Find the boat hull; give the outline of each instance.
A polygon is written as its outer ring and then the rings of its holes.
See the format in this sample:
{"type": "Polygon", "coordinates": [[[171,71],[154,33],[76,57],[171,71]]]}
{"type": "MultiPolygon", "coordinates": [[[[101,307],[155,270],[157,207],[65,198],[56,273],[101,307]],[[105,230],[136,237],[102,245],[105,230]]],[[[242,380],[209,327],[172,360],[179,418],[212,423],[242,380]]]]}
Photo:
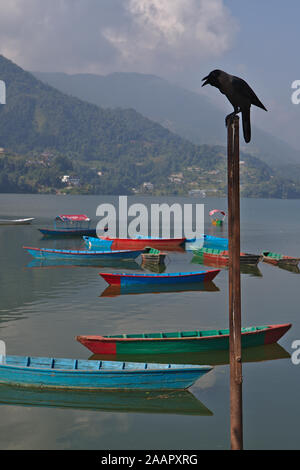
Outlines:
{"type": "Polygon", "coordinates": [[[134,259],[138,257],[143,251],[138,250],[134,251],[127,250],[107,251],[74,250],[68,250],[50,249],[42,248],[26,247],[22,247],[25,249],[35,258],[42,259],[64,259],[68,260],[72,259],[77,260],[116,259],[134,259]]]}
{"type": "Polygon", "coordinates": [[[295,258],[283,255],[275,255],[273,258],[269,253],[271,252],[263,252],[262,257],[263,255],[263,261],[270,264],[279,266],[286,265],[296,266],[299,264],[300,258],[295,258]]]}
{"type": "Polygon", "coordinates": [[[95,237],[97,236],[96,231],[96,229],[73,228],[67,229],[68,228],[60,229],[50,229],[42,228],[38,230],[45,236],[64,237],[77,237],[88,236],[95,237]]]}
{"type": "Polygon", "coordinates": [[[228,250],[228,239],[220,237],[216,237],[211,235],[207,235],[205,233],[202,237],[198,238],[190,239],[186,240],[185,247],[186,251],[193,251],[199,248],[213,248],[223,250],[228,250]]]}
{"type": "Polygon", "coordinates": [[[43,358],[30,358],[19,356],[7,356],[0,364],[0,383],[18,386],[57,389],[90,390],[179,390],[188,388],[203,375],[211,370],[210,366],[132,363],[105,361],[43,358]]]}
{"type": "MultiPolygon", "coordinates": [[[[208,263],[213,263],[220,266],[225,267],[229,266],[229,254],[227,250],[222,251],[217,249],[205,249],[201,248],[203,249],[194,250],[194,255],[198,258],[198,262],[203,264],[208,263]]],[[[240,263],[247,265],[257,265],[262,259],[262,255],[259,255],[247,253],[240,253],[240,263]]]]}
{"type": "MultiPolygon", "coordinates": [[[[229,350],[229,330],[212,330],[207,332],[203,331],[208,336],[190,336],[198,332],[181,332],[169,333],[169,337],[162,333],[143,335],[117,335],[113,337],[95,336],[77,336],[76,339],[88,349],[95,354],[163,354],[190,353],[208,351],[212,351],[229,350]],[[220,335],[220,331],[228,331],[228,333],[220,335]]],[[[242,347],[245,348],[266,345],[276,343],[288,330],[292,324],[285,324],[283,325],[275,325],[260,327],[246,328],[242,330],[242,347]]]]}
{"type": "Polygon", "coordinates": [[[144,249],[147,247],[155,248],[161,250],[168,250],[166,251],[178,250],[182,251],[184,250],[182,246],[186,239],[184,238],[142,238],[130,239],[132,238],[119,238],[99,237],[101,238],[89,239],[84,239],[89,248],[93,249],[102,245],[107,247],[107,249],[118,250],[122,250],[124,249],[129,250],[144,249]]]}
{"type": "Polygon", "coordinates": [[[115,297],[121,295],[139,295],[150,294],[177,293],[199,291],[212,292],[216,292],[220,289],[211,281],[209,282],[199,282],[180,284],[170,284],[158,285],[160,284],[152,285],[148,284],[142,285],[122,286],[118,285],[110,285],[102,292],[101,297],[115,297]]]}
{"type": "Polygon", "coordinates": [[[221,271],[219,270],[209,270],[211,271],[206,271],[187,273],[154,274],[137,274],[103,273],[99,273],[106,281],[109,285],[128,286],[139,286],[159,284],[159,285],[178,284],[182,284],[200,282],[209,282],[213,280],[216,275],[221,271]]]}
{"type": "Polygon", "coordinates": [[[20,219],[10,220],[0,219],[0,225],[27,225],[31,224],[31,222],[35,219],[33,218],[29,218],[25,219],[20,219]]]}

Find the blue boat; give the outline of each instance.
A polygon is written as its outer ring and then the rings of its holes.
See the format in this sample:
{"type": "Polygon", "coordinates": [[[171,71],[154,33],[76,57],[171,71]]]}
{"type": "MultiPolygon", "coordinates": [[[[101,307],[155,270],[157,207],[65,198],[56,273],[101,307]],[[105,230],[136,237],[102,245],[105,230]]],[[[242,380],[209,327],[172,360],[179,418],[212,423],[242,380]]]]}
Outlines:
{"type": "Polygon", "coordinates": [[[85,244],[87,248],[91,250],[94,249],[100,249],[104,251],[106,250],[110,251],[112,248],[113,240],[103,239],[98,238],[95,236],[83,236],[83,239],[85,244]]]}
{"type": "Polygon", "coordinates": [[[40,228],[39,230],[44,236],[49,237],[81,237],[85,235],[97,237],[97,233],[96,228],[90,228],[91,219],[87,216],[83,214],[69,215],[63,215],[65,214],[56,216],[54,223],[54,228],[40,228]]]}
{"type": "Polygon", "coordinates": [[[30,247],[24,246],[23,248],[27,250],[34,258],[43,259],[70,259],[79,260],[112,259],[135,259],[144,251],[140,250],[125,250],[103,251],[79,250],[54,249],[30,247]]]}
{"type": "Polygon", "coordinates": [[[62,389],[89,390],[179,390],[189,388],[197,380],[212,369],[211,366],[160,364],[129,362],[106,361],[41,357],[11,356],[1,355],[0,360],[0,384],[4,384],[16,386],[62,389]]]}
{"type": "Polygon", "coordinates": [[[121,249],[144,249],[148,247],[155,249],[169,251],[177,251],[184,252],[184,248],[185,238],[176,238],[154,237],[146,237],[138,236],[135,238],[118,238],[112,237],[103,236],[99,237],[83,237],[85,243],[88,249],[94,249],[112,250],[121,249]]]}
{"type": "Polygon", "coordinates": [[[204,234],[203,236],[198,238],[188,239],[186,240],[185,247],[186,251],[194,251],[195,249],[206,248],[212,248],[228,250],[228,239],[204,234]]]}
{"type": "Polygon", "coordinates": [[[220,271],[219,268],[215,270],[192,272],[166,273],[161,274],[159,273],[144,274],[118,273],[99,273],[106,281],[108,284],[118,286],[131,286],[135,285],[138,286],[158,284],[160,285],[173,284],[182,284],[200,282],[211,282],[220,271]]]}

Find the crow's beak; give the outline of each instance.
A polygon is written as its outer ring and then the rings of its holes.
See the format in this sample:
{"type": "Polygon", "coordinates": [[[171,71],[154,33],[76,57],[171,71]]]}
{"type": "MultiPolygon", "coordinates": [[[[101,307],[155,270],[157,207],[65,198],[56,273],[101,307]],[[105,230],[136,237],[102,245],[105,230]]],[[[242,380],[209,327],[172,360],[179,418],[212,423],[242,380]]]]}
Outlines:
{"type": "Polygon", "coordinates": [[[204,83],[203,82],[202,87],[208,84],[209,84],[208,76],[205,77],[201,80],[205,82],[204,83]]]}

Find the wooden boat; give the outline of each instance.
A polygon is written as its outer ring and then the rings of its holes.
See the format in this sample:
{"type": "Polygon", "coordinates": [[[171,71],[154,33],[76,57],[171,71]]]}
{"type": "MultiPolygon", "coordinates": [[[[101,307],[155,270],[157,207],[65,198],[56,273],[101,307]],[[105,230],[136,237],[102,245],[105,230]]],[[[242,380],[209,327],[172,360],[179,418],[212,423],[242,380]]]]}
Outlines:
{"type": "MultiPolygon", "coordinates": [[[[223,250],[211,248],[201,248],[193,251],[195,256],[199,259],[199,263],[203,262],[203,263],[211,261],[221,266],[228,266],[229,262],[229,254],[227,250],[223,250]]],[[[257,265],[262,258],[262,255],[258,255],[246,253],[240,253],[240,263],[250,265],[257,265]]]]}
{"type": "Polygon", "coordinates": [[[102,292],[101,297],[115,297],[121,295],[133,295],[156,294],[169,293],[194,292],[198,292],[202,291],[209,292],[216,292],[220,290],[214,283],[215,282],[209,281],[211,282],[199,282],[176,284],[154,284],[132,285],[110,285],[102,292]]]}
{"type": "Polygon", "coordinates": [[[147,263],[162,264],[163,264],[166,256],[167,256],[166,253],[162,252],[161,251],[154,248],[149,247],[145,247],[145,248],[142,254],[142,258],[143,262],[147,263]]]}
{"type": "Polygon", "coordinates": [[[129,413],[150,413],[201,416],[211,416],[214,414],[188,390],[177,390],[161,393],[161,391],[148,391],[140,390],[120,391],[108,390],[94,391],[68,390],[67,394],[64,390],[49,390],[34,388],[14,387],[2,384],[0,387],[0,405],[7,405],[32,407],[55,408],[111,412],[118,413],[122,412],[129,413]]]}
{"type": "Polygon", "coordinates": [[[125,250],[103,251],[79,250],[52,249],[31,247],[24,246],[23,248],[27,250],[34,258],[53,259],[73,259],[88,260],[103,259],[134,259],[138,257],[142,252],[141,250],[131,251],[133,250],[125,250]]]}
{"type": "MultiPolygon", "coordinates": [[[[222,262],[215,260],[207,259],[203,260],[203,257],[195,255],[192,258],[190,263],[199,265],[200,264],[206,267],[219,268],[228,269],[229,265],[227,262],[222,264],[222,262]]],[[[259,277],[263,277],[262,273],[258,267],[258,264],[247,264],[241,263],[240,266],[240,270],[241,274],[247,274],[251,276],[259,277]]]]}
{"type": "Polygon", "coordinates": [[[31,224],[32,221],[36,219],[33,218],[27,218],[23,219],[0,219],[0,225],[27,225],[31,224]]]}
{"type": "Polygon", "coordinates": [[[135,285],[140,285],[140,286],[157,284],[161,285],[193,283],[198,282],[208,282],[213,280],[216,275],[221,271],[219,270],[208,270],[210,271],[189,272],[167,273],[159,274],[161,273],[142,274],[120,273],[99,273],[106,281],[110,285],[130,286],[135,285]]]}
{"type": "MultiPolygon", "coordinates": [[[[85,335],[77,336],[76,340],[82,344],[95,354],[153,354],[188,353],[205,351],[224,350],[229,350],[229,329],[219,330],[187,331],[164,333],[124,334],[107,336],[85,335]]],[[[244,348],[275,343],[290,329],[291,325],[289,324],[260,326],[242,328],[242,347],[244,348]]]]}
{"type": "Polygon", "coordinates": [[[54,388],[84,390],[163,390],[186,389],[193,385],[195,381],[212,369],[210,366],[139,363],[58,358],[42,357],[8,356],[2,355],[0,362],[0,383],[17,386],[27,386],[43,388],[54,388]]]}
{"type": "Polygon", "coordinates": [[[87,246],[91,249],[99,249],[99,246],[103,247],[103,249],[109,249],[116,250],[129,249],[133,250],[140,249],[144,250],[147,247],[156,248],[154,249],[171,251],[175,250],[184,251],[184,248],[182,246],[185,242],[186,238],[153,238],[149,237],[137,238],[115,238],[102,236],[98,238],[90,237],[84,237],[84,240],[87,246]]]}
{"type": "Polygon", "coordinates": [[[297,258],[279,254],[268,251],[263,251],[262,255],[263,257],[263,261],[267,263],[280,266],[281,265],[291,265],[296,266],[299,264],[300,258],[297,258]]]}
{"type": "Polygon", "coordinates": [[[213,248],[223,250],[228,250],[228,239],[220,237],[216,237],[211,235],[206,235],[206,234],[201,237],[191,239],[187,239],[185,243],[185,250],[188,251],[193,251],[197,249],[204,248],[213,248]]]}
{"type": "Polygon", "coordinates": [[[291,272],[295,274],[300,274],[300,270],[298,266],[289,264],[280,264],[279,263],[278,268],[281,269],[291,272]]]}
{"type": "MultiPolygon", "coordinates": [[[[142,269],[148,271],[155,273],[161,273],[165,272],[167,267],[166,266],[164,262],[160,263],[161,262],[150,261],[152,260],[149,261],[142,259],[141,266],[142,269]]],[[[143,259],[143,254],[142,257],[143,259]]]]}
{"type": "MultiPolygon", "coordinates": [[[[92,354],[88,359],[99,360],[105,360],[130,361],[145,362],[187,364],[194,364],[201,365],[210,364],[211,366],[228,365],[230,361],[229,353],[229,349],[225,350],[208,350],[191,352],[175,353],[163,353],[159,354],[155,353],[145,354],[92,354]]],[[[291,359],[291,354],[287,351],[278,343],[274,343],[266,345],[255,346],[242,349],[242,363],[271,361],[285,359],[291,359]]]]}
{"type": "Polygon", "coordinates": [[[96,228],[90,228],[91,219],[87,216],[83,214],[69,215],[63,215],[65,214],[56,216],[54,223],[54,228],[42,228],[38,230],[45,236],[49,236],[60,237],[60,236],[67,237],[97,236],[96,228]],[[57,225],[57,222],[62,225],[57,225]]]}

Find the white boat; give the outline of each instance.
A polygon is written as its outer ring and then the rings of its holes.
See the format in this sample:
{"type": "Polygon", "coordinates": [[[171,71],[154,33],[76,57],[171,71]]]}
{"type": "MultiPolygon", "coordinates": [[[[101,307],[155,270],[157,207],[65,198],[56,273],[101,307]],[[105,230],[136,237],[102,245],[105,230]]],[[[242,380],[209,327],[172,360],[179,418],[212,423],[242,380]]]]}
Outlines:
{"type": "Polygon", "coordinates": [[[26,218],[24,219],[0,219],[0,225],[27,225],[31,223],[34,219],[35,218],[26,218]]]}

